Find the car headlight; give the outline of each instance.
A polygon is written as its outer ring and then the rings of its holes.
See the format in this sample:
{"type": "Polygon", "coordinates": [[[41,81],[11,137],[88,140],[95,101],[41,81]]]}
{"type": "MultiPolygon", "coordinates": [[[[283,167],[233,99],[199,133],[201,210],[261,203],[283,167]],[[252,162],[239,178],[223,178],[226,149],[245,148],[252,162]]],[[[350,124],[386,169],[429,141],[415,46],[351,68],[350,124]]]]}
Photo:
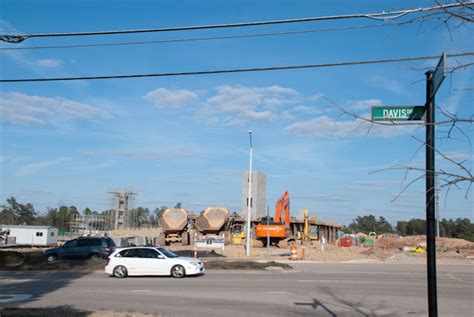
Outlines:
{"type": "Polygon", "coordinates": [[[196,267],[200,265],[200,263],[198,262],[191,262],[192,265],[196,267]]]}

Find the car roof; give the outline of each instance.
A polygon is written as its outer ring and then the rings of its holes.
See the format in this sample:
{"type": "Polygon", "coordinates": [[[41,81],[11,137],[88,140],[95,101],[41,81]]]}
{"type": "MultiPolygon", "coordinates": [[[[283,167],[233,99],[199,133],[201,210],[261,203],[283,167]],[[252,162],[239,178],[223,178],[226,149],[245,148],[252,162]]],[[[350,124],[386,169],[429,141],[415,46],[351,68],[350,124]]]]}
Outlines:
{"type": "Polygon", "coordinates": [[[141,248],[139,249],[145,248],[156,249],[162,247],[160,246],[132,246],[128,247],[124,247],[116,248],[121,250],[128,249],[136,249],[141,248]]]}

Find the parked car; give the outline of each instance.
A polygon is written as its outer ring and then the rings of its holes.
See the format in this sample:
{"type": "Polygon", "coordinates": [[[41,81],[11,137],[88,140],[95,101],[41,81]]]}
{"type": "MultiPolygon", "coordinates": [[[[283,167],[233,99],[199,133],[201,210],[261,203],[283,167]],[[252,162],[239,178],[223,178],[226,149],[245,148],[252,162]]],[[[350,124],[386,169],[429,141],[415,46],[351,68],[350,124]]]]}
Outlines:
{"type": "Polygon", "coordinates": [[[63,246],[46,250],[45,255],[48,262],[53,262],[60,259],[92,259],[107,258],[117,248],[114,242],[111,238],[105,237],[83,237],[67,241],[63,246]]]}
{"type": "Polygon", "coordinates": [[[188,275],[198,275],[203,273],[205,269],[203,263],[198,259],[187,257],[182,257],[177,255],[163,247],[130,247],[117,250],[109,256],[107,264],[105,268],[105,273],[118,278],[123,278],[128,276],[149,275],[158,275],[171,276],[175,278],[181,278],[188,275]]]}

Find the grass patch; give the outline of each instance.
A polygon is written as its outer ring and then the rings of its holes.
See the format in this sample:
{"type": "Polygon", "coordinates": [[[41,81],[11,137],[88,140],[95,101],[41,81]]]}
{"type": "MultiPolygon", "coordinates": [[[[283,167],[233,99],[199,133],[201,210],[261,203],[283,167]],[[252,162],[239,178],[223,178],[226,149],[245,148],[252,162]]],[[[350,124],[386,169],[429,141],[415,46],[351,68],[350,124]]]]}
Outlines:
{"type": "MultiPolygon", "coordinates": [[[[46,261],[44,254],[38,251],[30,252],[2,251],[0,254],[0,270],[61,270],[65,271],[70,270],[103,270],[106,265],[106,260],[101,259],[93,260],[63,260],[50,263],[46,261]]],[[[284,263],[270,262],[263,263],[251,261],[233,261],[209,260],[204,262],[206,270],[265,270],[271,268],[292,269],[290,265],[284,263]]],[[[207,257],[215,256],[213,253],[207,257]]]]}
{"type": "Polygon", "coordinates": [[[76,309],[70,306],[60,306],[56,307],[34,308],[7,307],[0,310],[0,316],[4,317],[31,317],[29,316],[38,317],[107,317],[148,317],[155,316],[159,317],[162,315],[150,314],[146,314],[135,312],[117,312],[108,310],[88,311],[76,309]]]}
{"type": "Polygon", "coordinates": [[[22,265],[24,261],[24,255],[21,253],[14,251],[0,251],[0,266],[7,267],[14,267],[22,265]]]}
{"type": "Polygon", "coordinates": [[[102,259],[92,260],[64,260],[51,263],[47,262],[43,252],[33,251],[35,252],[23,252],[25,253],[14,251],[0,251],[0,270],[78,270],[103,270],[106,264],[106,260],[102,259]]]}

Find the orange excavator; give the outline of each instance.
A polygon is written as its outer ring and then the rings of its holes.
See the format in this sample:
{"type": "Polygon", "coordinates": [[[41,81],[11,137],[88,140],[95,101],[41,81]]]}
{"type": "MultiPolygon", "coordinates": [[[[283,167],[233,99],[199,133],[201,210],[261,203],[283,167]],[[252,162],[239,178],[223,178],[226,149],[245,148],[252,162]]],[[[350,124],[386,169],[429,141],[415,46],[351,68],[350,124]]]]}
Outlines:
{"type": "Polygon", "coordinates": [[[288,239],[288,244],[294,243],[295,239],[292,237],[292,233],[290,227],[290,200],[288,190],[283,195],[277,202],[275,210],[275,217],[268,219],[265,216],[255,227],[255,238],[262,242],[263,246],[267,246],[268,235],[270,239],[270,244],[278,246],[279,242],[283,240],[288,239]]]}

